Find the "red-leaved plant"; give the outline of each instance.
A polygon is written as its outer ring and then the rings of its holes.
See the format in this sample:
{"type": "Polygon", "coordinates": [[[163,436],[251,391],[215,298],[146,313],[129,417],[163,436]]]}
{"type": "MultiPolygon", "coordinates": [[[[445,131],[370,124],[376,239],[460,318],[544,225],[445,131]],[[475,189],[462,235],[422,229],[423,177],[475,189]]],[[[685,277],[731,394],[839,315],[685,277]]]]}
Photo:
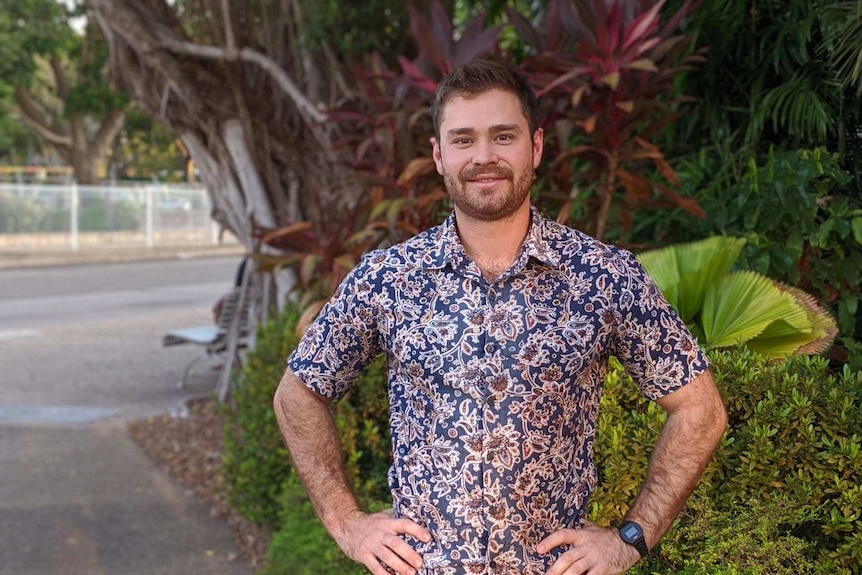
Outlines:
{"type": "Polygon", "coordinates": [[[677,33],[680,24],[696,5],[696,0],[688,0],[662,25],[660,11],[666,0],[551,0],[541,28],[535,27],[515,9],[507,13],[523,39],[533,47],[534,53],[524,64],[546,111],[546,155],[554,159],[547,176],[548,198],[557,200],[560,222],[568,221],[574,208],[586,204],[586,221],[577,222],[601,240],[607,232],[613,206],[624,232],[631,228],[633,210],[645,206],[675,205],[700,218],[706,215],[696,202],[673,191],[679,180],[653,138],[680,116],[679,105],[688,99],[675,95],[674,79],[703,57],[698,53],[689,53],[691,38],[677,33]],[[648,166],[656,167],[658,174],[649,174],[648,166]]]}
{"type": "Polygon", "coordinates": [[[297,272],[300,307],[306,311],[298,329],[302,331],[364,252],[398,241],[438,223],[445,214],[443,203],[447,197],[431,156],[430,136],[433,132],[430,109],[438,80],[455,66],[495,51],[501,26],[485,27],[485,17],[481,14],[466,24],[458,35],[452,20],[439,0],[432,0],[427,13],[413,3],[409,7],[411,30],[419,48],[419,55],[415,60],[399,57],[400,73],[389,69],[378,54],[369,55],[363,66],[353,67],[354,90],[352,98],[337,108],[328,111],[328,120],[340,135],[335,153],[342,163],[350,168],[349,186],[362,186],[364,191],[355,205],[340,208],[348,217],[341,216],[342,225],[325,233],[317,232],[309,222],[292,222],[279,229],[262,231],[261,242],[280,251],[281,255],[260,256],[260,263],[267,266],[290,267],[297,272]]]}

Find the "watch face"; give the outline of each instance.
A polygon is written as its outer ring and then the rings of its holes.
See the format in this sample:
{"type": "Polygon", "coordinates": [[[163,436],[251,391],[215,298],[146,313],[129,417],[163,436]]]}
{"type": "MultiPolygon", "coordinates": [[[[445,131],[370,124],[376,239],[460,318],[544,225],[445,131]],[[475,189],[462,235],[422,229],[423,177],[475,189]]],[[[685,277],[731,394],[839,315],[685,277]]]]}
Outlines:
{"type": "Polygon", "coordinates": [[[623,526],[620,532],[623,538],[627,540],[632,540],[636,539],[640,535],[640,531],[636,525],[630,523],[623,526]]]}

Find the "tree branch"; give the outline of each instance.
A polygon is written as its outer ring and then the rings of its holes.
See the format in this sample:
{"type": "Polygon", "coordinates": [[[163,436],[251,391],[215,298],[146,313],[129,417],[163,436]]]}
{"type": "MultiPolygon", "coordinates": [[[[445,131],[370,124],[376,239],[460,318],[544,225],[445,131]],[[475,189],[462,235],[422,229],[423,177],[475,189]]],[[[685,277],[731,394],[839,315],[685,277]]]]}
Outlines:
{"type": "Polygon", "coordinates": [[[92,143],[93,148],[100,151],[100,153],[108,147],[123,127],[125,121],[126,115],[125,109],[116,109],[110,111],[107,117],[101,123],[92,143]]]}
{"type": "MultiPolygon", "coordinates": [[[[306,98],[286,72],[274,61],[265,55],[250,48],[243,48],[237,52],[237,56],[240,60],[257,64],[268,73],[293,101],[302,115],[313,122],[318,123],[325,121],[326,117],[311,101],[306,98]]],[[[215,46],[207,46],[170,39],[162,39],[162,45],[171,52],[203,58],[230,61],[229,53],[226,49],[215,46]]]]}
{"type": "Polygon", "coordinates": [[[29,92],[23,87],[20,86],[15,88],[15,97],[18,108],[22,118],[29,125],[44,139],[53,146],[60,147],[72,147],[72,138],[58,133],[48,124],[29,92]]]}
{"type": "Polygon", "coordinates": [[[229,57],[235,57],[236,49],[237,45],[235,40],[229,4],[229,0],[222,0],[221,5],[225,31],[225,36],[226,52],[229,57]]]}
{"type": "Polygon", "coordinates": [[[61,100],[66,101],[69,94],[68,84],[65,71],[57,57],[51,57],[49,61],[54,75],[58,96],[59,94],[61,100]]]}

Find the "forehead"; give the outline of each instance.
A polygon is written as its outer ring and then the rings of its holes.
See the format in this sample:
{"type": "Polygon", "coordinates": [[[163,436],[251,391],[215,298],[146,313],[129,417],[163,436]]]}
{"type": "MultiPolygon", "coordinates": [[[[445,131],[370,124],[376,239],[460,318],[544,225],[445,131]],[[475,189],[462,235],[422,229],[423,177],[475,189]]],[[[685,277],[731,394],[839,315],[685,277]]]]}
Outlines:
{"type": "Polygon", "coordinates": [[[526,130],[528,126],[528,121],[518,98],[514,93],[498,89],[493,89],[474,95],[459,95],[451,97],[444,105],[440,127],[441,135],[451,130],[472,129],[478,131],[494,126],[505,124],[517,124],[526,130]]]}

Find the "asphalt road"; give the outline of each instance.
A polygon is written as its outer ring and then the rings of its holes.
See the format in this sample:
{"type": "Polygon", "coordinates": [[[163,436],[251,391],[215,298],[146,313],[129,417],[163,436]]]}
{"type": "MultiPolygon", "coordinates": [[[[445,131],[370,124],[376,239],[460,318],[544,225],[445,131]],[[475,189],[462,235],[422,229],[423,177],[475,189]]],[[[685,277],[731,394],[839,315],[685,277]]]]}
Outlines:
{"type": "Polygon", "coordinates": [[[161,348],[161,335],[169,329],[210,324],[212,303],[231,286],[237,263],[234,258],[208,258],[184,261],[177,260],[0,271],[0,422],[24,418],[37,419],[40,412],[49,420],[63,412],[71,416],[73,407],[83,416],[90,411],[127,418],[168,411],[191,393],[204,394],[213,382],[213,374],[204,361],[191,375],[188,391],[175,388],[186,365],[201,352],[191,346],[161,348]]]}
{"type": "Polygon", "coordinates": [[[212,303],[231,286],[238,260],[232,257],[24,269],[0,269],[0,575],[248,575],[252,570],[239,562],[229,527],[210,516],[209,508],[159,470],[128,437],[124,422],[157,413],[181,412],[185,400],[213,392],[217,373],[207,361],[197,364],[185,390],[176,387],[186,365],[202,352],[190,346],[161,347],[161,334],[170,329],[210,324],[212,303]]]}

